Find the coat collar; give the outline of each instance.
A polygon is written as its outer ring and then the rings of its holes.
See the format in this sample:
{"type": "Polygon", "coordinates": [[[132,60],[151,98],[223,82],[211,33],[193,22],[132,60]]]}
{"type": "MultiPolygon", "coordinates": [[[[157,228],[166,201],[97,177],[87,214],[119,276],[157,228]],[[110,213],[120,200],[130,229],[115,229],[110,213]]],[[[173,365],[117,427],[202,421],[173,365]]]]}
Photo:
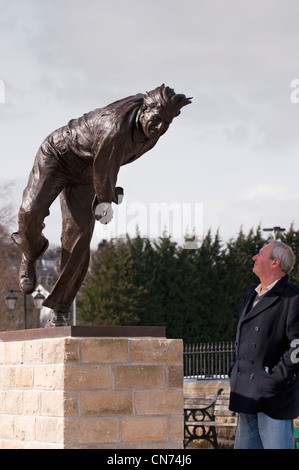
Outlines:
{"type": "Polygon", "coordinates": [[[255,289],[258,286],[255,286],[250,290],[247,298],[247,302],[244,305],[241,315],[241,321],[246,321],[251,318],[259,314],[263,311],[270,307],[281,296],[286,284],[288,280],[288,276],[286,275],[278,281],[272,289],[264,295],[262,299],[258,302],[256,306],[252,308],[248,314],[246,314],[248,308],[253,299],[256,294],[255,289]]]}

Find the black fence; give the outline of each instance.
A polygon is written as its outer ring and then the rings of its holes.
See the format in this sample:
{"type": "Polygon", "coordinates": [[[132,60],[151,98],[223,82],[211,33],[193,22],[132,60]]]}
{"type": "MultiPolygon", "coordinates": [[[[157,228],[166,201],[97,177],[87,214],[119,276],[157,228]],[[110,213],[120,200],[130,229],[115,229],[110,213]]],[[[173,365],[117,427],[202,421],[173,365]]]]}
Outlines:
{"type": "Polygon", "coordinates": [[[184,377],[189,379],[212,380],[227,379],[230,365],[233,357],[234,349],[234,342],[220,342],[216,343],[210,343],[188,344],[184,345],[183,359],[184,363],[184,377]]]}

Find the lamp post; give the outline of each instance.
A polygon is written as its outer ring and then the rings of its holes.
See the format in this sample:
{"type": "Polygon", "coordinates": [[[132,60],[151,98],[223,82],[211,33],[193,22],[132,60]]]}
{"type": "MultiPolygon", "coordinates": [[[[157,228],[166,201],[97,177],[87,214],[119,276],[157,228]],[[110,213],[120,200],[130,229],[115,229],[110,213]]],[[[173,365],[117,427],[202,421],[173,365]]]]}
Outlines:
{"type": "MultiPolygon", "coordinates": [[[[16,293],[22,293],[22,292],[18,290],[11,289],[5,298],[5,299],[8,309],[12,310],[15,308],[18,298],[15,294],[16,293]]],[[[45,298],[41,293],[39,289],[33,299],[35,307],[36,308],[40,310],[42,307],[42,303],[45,298]]],[[[28,328],[27,327],[27,295],[23,293],[24,318],[24,329],[28,328]]]]}
{"type": "Polygon", "coordinates": [[[284,232],[285,230],[285,228],[282,228],[278,226],[276,226],[272,228],[266,228],[262,230],[265,231],[273,231],[274,233],[274,239],[277,240],[277,238],[280,232],[284,232]]]}

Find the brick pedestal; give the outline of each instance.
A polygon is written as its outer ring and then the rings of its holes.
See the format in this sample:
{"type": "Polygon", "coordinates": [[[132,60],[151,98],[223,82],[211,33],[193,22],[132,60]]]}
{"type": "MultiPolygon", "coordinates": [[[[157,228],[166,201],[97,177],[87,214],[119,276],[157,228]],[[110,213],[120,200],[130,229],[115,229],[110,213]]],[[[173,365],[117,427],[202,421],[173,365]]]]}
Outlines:
{"type": "Polygon", "coordinates": [[[181,340],[168,340],[163,335],[164,329],[129,327],[63,327],[0,333],[0,448],[72,449],[79,448],[95,448],[136,449],[142,448],[179,449],[183,448],[183,349],[181,340]]]}

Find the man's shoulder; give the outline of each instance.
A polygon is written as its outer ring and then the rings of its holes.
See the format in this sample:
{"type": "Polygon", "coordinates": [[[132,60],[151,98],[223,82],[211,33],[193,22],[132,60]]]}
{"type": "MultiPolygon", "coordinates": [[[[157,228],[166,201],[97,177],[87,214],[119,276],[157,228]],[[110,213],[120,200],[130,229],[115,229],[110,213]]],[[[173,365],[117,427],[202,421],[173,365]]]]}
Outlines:
{"type": "Polygon", "coordinates": [[[289,281],[289,277],[286,275],[277,282],[273,289],[273,292],[279,296],[284,297],[294,297],[299,296],[299,287],[293,283],[289,281]]]}
{"type": "Polygon", "coordinates": [[[295,295],[299,295],[299,287],[291,282],[289,281],[287,281],[286,284],[286,288],[295,295]]]}

